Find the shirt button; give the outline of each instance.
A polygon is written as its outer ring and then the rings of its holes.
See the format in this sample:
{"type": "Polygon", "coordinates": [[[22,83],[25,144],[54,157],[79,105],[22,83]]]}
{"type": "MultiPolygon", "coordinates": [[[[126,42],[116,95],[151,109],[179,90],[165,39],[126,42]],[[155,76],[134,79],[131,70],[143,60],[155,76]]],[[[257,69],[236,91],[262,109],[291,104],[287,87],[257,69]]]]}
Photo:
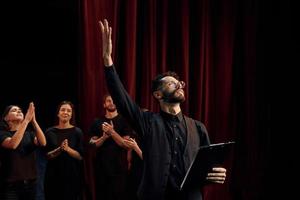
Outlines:
{"type": "Polygon", "coordinates": [[[174,154],[177,155],[177,151],[174,151],[174,154]]]}
{"type": "Polygon", "coordinates": [[[176,168],[176,166],[177,165],[173,164],[173,168],[176,168]]]}
{"type": "Polygon", "coordinates": [[[175,140],[178,141],[178,137],[176,137],[175,140]]]}
{"type": "Polygon", "coordinates": [[[176,126],[178,125],[173,125],[174,128],[178,127],[176,126]]]}

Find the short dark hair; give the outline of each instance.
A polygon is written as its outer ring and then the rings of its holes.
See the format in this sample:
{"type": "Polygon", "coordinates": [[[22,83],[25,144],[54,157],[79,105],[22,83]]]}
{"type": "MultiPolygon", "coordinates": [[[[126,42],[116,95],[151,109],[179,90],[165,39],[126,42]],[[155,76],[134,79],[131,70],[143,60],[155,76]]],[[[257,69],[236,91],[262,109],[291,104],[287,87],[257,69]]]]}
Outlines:
{"type": "Polygon", "coordinates": [[[179,77],[175,72],[171,71],[167,71],[167,72],[160,74],[159,74],[152,80],[151,91],[152,93],[156,91],[161,87],[163,83],[162,79],[167,76],[169,76],[173,77],[178,80],[179,80],[179,77]]]}

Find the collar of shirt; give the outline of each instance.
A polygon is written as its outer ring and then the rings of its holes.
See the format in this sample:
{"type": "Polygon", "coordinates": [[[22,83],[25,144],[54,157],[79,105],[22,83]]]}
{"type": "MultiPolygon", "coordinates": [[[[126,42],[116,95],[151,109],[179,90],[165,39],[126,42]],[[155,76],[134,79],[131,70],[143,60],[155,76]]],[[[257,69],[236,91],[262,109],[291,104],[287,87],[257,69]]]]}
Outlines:
{"type": "Polygon", "coordinates": [[[162,117],[168,121],[172,121],[181,122],[183,121],[183,116],[182,111],[177,114],[178,115],[173,115],[165,112],[161,110],[160,113],[162,117]]]}

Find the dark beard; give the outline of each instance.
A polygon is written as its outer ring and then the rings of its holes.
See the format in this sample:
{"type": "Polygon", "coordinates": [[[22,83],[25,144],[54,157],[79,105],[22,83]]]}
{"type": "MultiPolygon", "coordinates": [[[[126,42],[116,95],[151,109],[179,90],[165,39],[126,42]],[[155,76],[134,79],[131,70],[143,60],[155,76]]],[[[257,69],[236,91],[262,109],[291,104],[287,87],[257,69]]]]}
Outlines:
{"type": "Polygon", "coordinates": [[[169,103],[181,103],[185,101],[185,97],[184,96],[180,96],[176,97],[175,94],[177,90],[174,91],[170,93],[166,92],[167,91],[162,91],[163,97],[164,98],[162,98],[164,102],[169,103]]]}
{"type": "Polygon", "coordinates": [[[112,107],[114,108],[107,108],[106,107],[107,111],[112,112],[116,111],[116,107],[112,107]]]}

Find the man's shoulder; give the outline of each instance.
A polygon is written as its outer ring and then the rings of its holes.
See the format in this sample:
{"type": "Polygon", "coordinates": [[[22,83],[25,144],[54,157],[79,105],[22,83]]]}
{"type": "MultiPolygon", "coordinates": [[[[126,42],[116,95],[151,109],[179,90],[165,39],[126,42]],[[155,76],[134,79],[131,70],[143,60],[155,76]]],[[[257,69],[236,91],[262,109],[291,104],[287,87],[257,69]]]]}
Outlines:
{"type": "Polygon", "coordinates": [[[195,119],[191,117],[189,117],[185,115],[184,116],[186,120],[194,121],[197,126],[204,126],[204,122],[203,124],[200,120],[195,119]]]}
{"type": "Polygon", "coordinates": [[[97,126],[98,128],[100,124],[101,125],[104,121],[104,119],[99,118],[95,118],[91,124],[90,127],[90,131],[88,132],[93,131],[95,130],[93,129],[97,129],[97,126]]]}
{"type": "Polygon", "coordinates": [[[125,123],[128,123],[128,119],[121,114],[119,112],[118,115],[117,115],[113,118],[112,119],[112,120],[121,121],[125,123]]]}
{"type": "Polygon", "coordinates": [[[105,122],[105,118],[103,115],[102,117],[98,117],[93,120],[93,124],[103,123],[104,120],[105,122]]]}

